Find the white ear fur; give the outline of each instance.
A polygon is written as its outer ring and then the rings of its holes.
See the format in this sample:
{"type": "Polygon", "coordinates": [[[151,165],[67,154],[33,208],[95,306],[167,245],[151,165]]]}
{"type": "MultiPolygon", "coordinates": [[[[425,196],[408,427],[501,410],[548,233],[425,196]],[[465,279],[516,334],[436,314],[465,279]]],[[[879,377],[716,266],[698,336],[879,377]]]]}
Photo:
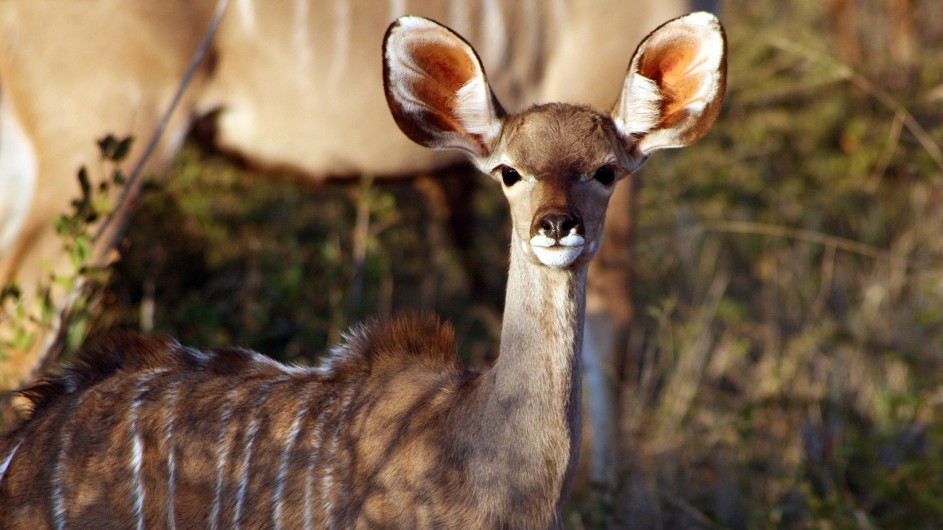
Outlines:
{"type": "Polygon", "coordinates": [[[388,102],[394,118],[403,132],[417,143],[434,148],[458,148],[478,156],[486,156],[500,134],[504,112],[493,95],[479,59],[471,46],[451,30],[433,21],[421,17],[407,16],[399,19],[391,25],[384,40],[384,85],[388,102]]]}
{"type": "Polygon", "coordinates": [[[726,83],[726,43],[722,27],[716,17],[709,13],[697,12],[670,21],[658,28],[642,41],[631,60],[620,97],[612,111],[612,117],[621,134],[627,138],[637,139],[636,152],[641,159],[656,150],[689,145],[703,136],[714,122],[722,101],[726,83]]]}

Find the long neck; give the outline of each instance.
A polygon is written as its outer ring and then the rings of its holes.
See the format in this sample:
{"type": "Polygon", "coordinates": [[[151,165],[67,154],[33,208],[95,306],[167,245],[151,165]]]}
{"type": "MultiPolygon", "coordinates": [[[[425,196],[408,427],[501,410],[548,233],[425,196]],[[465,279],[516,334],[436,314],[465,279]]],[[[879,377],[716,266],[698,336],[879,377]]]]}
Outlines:
{"type": "Polygon", "coordinates": [[[500,356],[493,368],[482,377],[476,402],[485,410],[479,410],[477,440],[488,448],[494,463],[481,471],[480,479],[486,483],[508,484],[506,492],[512,499],[530,498],[534,509],[556,508],[567,491],[579,450],[581,428],[580,403],[580,358],[585,305],[586,266],[569,271],[536,265],[524,255],[519,241],[512,237],[510,268],[500,347],[500,356]]]}
{"type": "Polygon", "coordinates": [[[568,416],[572,410],[579,410],[579,374],[585,306],[586,266],[575,269],[558,269],[535,264],[523,254],[518,241],[513,241],[500,346],[500,356],[491,372],[495,382],[492,391],[496,397],[522,399],[533,408],[521,408],[524,418],[532,421],[534,426],[546,429],[551,418],[568,416]]]}

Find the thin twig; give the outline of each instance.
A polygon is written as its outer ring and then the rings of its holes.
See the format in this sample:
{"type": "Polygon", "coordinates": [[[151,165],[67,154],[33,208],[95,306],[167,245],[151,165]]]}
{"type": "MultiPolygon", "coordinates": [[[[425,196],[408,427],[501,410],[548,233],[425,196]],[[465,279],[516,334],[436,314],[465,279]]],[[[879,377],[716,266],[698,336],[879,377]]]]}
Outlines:
{"type": "Polygon", "coordinates": [[[353,244],[353,273],[348,301],[349,314],[355,314],[362,301],[364,289],[364,277],[366,265],[367,248],[370,237],[370,215],[373,204],[374,197],[372,176],[362,177],[360,188],[357,193],[357,208],[356,221],[352,236],[353,244]]]}
{"type": "MultiPolygon", "coordinates": [[[[153,153],[174,111],[178,105],[185,90],[195,74],[197,68],[204,58],[228,4],[228,0],[218,0],[215,12],[201,42],[194,55],[168,107],[164,113],[147,146],[130,173],[114,209],[102,222],[94,237],[96,242],[106,233],[116,220],[122,218],[135,188],[135,183],[139,178],[146,161],[153,153]]],[[[46,370],[59,356],[65,345],[66,335],[63,324],[69,317],[70,309],[86,286],[81,275],[75,287],[66,295],[66,299],[60,307],[57,318],[53,320],[44,345],[40,348],[38,358],[29,377],[34,377],[40,371],[46,370]]],[[[5,407],[6,403],[0,400],[0,407],[5,407]]]]}
{"type": "Polygon", "coordinates": [[[831,245],[825,246],[825,254],[822,259],[821,270],[821,282],[819,292],[808,313],[810,322],[817,321],[825,308],[832,289],[834,275],[836,247],[831,245]]]}
{"type": "Polygon", "coordinates": [[[803,46],[792,40],[782,37],[772,37],[770,41],[771,46],[782,51],[796,55],[817,63],[831,66],[839,76],[870,95],[902,118],[904,125],[914,136],[923,148],[942,171],[943,169],[943,152],[905,106],[889,93],[855,70],[849,65],[818,50],[803,46]]]}
{"type": "Polygon", "coordinates": [[[872,173],[870,181],[874,183],[878,182],[887,170],[889,166],[896,148],[899,143],[904,120],[900,113],[895,113],[885,145],[877,162],[872,173]]]}
{"type": "Polygon", "coordinates": [[[688,516],[692,518],[696,524],[703,528],[722,528],[722,526],[713,520],[702,511],[685,499],[678,495],[668,491],[662,490],[658,492],[660,498],[670,504],[679,509],[688,516]]]}
{"type": "Polygon", "coordinates": [[[156,148],[165,130],[185,91],[203,60],[215,35],[224,13],[228,4],[228,0],[218,0],[215,12],[206,31],[185,72],[169,105],[162,116],[144,151],[129,174],[125,185],[121,191],[115,208],[101,224],[95,236],[96,241],[105,234],[115,220],[121,217],[120,213],[128,206],[129,199],[136,190],[136,186],[145,164],[156,148]]]}
{"type": "Polygon", "coordinates": [[[877,259],[890,258],[890,253],[877,247],[845,238],[810,230],[758,222],[742,221],[708,221],[701,226],[704,231],[726,233],[734,233],[760,235],[779,237],[809,242],[833,247],[837,249],[877,259]]]}

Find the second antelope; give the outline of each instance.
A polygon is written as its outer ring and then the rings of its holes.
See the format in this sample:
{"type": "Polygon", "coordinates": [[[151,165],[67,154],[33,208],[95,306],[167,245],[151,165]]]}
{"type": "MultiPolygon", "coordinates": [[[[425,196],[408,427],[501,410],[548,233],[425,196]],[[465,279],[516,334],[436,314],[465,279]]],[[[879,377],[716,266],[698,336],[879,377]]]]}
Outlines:
{"type": "Polygon", "coordinates": [[[725,86],[725,45],[722,29],[712,14],[696,13],[664,24],[641,43],[630,63],[619,100],[609,115],[575,104],[546,104],[508,115],[493,95],[475,51],[454,32],[428,19],[404,16],[388,29],[384,43],[384,81],[388,103],[398,125],[409,138],[431,148],[464,150],[478,167],[500,182],[512,208],[512,245],[499,359],[491,369],[480,373],[465,369],[457,359],[451,328],[430,317],[405,316],[373,320],[352,330],[320,368],[289,367],[254,352],[233,348],[203,352],[181,346],[175,340],[118,335],[82,352],[72,366],[24,391],[34,404],[32,416],[0,443],[0,525],[4,528],[76,527],[347,528],[561,528],[561,509],[576,465],[580,440],[580,365],[587,268],[602,244],[604,215],[614,184],[637,169],[654,150],[687,145],[705,135],[718,113],[725,86]]]}

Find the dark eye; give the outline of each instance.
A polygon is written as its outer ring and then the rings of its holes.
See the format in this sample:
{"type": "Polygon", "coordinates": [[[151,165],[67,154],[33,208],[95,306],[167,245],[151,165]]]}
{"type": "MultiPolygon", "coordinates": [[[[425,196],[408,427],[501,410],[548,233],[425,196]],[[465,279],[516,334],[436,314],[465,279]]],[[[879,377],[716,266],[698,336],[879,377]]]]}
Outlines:
{"type": "Polygon", "coordinates": [[[502,179],[505,186],[510,187],[516,183],[521,180],[521,176],[517,170],[508,166],[500,166],[501,175],[502,179]]]}
{"type": "Polygon", "coordinates": [[[608,166],[603,166],[597,169],[593,177],[597,181],[607,187],[612,185],[615,180],[615,171],[612,167],[608,166]]]}

